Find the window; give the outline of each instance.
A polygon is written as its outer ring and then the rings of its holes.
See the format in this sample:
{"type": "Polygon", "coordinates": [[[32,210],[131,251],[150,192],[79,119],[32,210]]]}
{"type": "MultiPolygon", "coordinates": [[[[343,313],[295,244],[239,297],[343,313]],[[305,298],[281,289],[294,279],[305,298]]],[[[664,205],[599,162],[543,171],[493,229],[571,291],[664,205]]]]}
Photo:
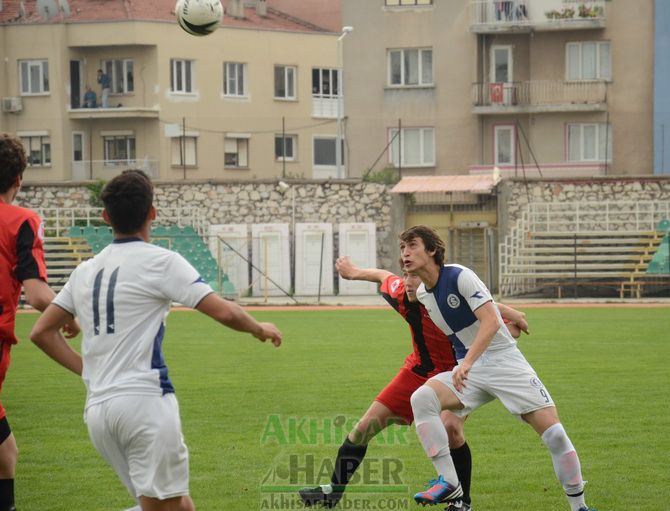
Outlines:
{"type": "Polygon", "coordinates": [[[434,128],[403,128],[398,138],[398,129],[390,129],[390,136],[393,140],[391,146],[391,161],[396,167],[400,166],[399,155],[401,154],[402,162],[402,166],[435,166],[434,132],[434,128]]]}
{"type": "Polygon", "coordinates": [[[50,138],[46,133],[42,135],[22,135],[19,133],[18,135],[26,151],[27,157],[27,165],[30,166],[43,167],[51,165],[51,153],[50,138]]]}
{"type": "Polygon", "coordinates": [[[178,93],[188,94],[193,92],[193,79],[192,75],[194,66],[192,60],[171,59],[170,76],[171,88],[171,92],[178,93]]]}
{"type": "Polygon", "coordinates": [[[566,68],[567,80],[571,81],[586,80],[611,80],[611,59],[610,42],[577,42],[566,44],[566,68]]]}
{"type": "Polygon", "coordinates": [[[73,161],[82,161],[84,152],[83,150],[84,146],[84,134],[79,132],[72,132],[72,157],[73,161]]]}
{"type": "MultiPolygon", "coordinates": [[[[337,167],[337,157],[336,153],[337,139],[336,137],[324,137],[314,137],[313,141],[314,145],[313,147],[314,151],[314,166],[337,167]]],[[[340,162],[344,164],[343,143],[341,149],[341,155],[340,162]]]]}
{"type": "Polygon", "coordinates": [[[121,162],[125,163],[136,159],[136,145],[134,136],[122,135],[117,136],[103,136],[104,146],[104,159],[106,164],[121,162]]]}
{"type": "Polygon", "coordinates": [[[275,66],[274,71],[274,97],[277,99],[296,99],[296,95],[295,84],[297,68],[292,66],[275,66]]]}
{"type": "Polygon", "coordinates": [[[171,166],[197,166],[197,137],[193,136],[188,136],[184,137],[180,136],[171,138],[171,166]]]}
{"type": "Polygon", "coordinates": [[[225,62],[224,65],[224,95],[229,96],[246,96],[246,73],[247,65],[243,63],[225,62]]]}
{"type": "Polygon", "coordinates": [[[596,123],[590,124],[585,123],[581,124],[568,124],[568,161],[575,162],[600,161],[611,161],[612,157],[612,131],[611,126],[604,123],[596,123]]]}
{"type": "Polygon", "coordinates": [[[385,5],[390,6],[404,6],[425,5],[432,5],[434,0],[385,0],[385,5]]]}
{"type": "Polygon", "coordinates": [[[19,61],[20,67],[20,89],[22,95],[41,94],[45,94],[49,93],[49,85],[48,60],[27,60],[25,61],[19,61]]]}
{"type": "Polygon", "coordinates": [[[515,162],[516,137],[515,126],[494,126],[494,161],[495,165],[513,165],[515,162]]]}
{"type": "Polygon", "coordinates": [[[389,68],[389,84],[392,86],[424,86],[433,84],[432,53],[432,49],[399,49],[397,50],[389,50],[389,68]]]}
{"type": "Polygon", "coordinates": [[[248,161],[249,139],[248,137],[243,138],[228,136],[224,138],[224,166],[227,168],[248,168],[248,161]]]}
{"type": "Polygon", "coordinates": [[[314,97],[331,98],[337,98],[339,93],[339,73],[337,69],[327,68],[313,68],[312,73],[312,92],[314,97]]]}
{"type": "Polygon", "coordinates": [[[283,138],[282,135],[275,135],[275,158],[278,160],[292,161],[296,159],[297,151],[297,135],[285,135],[283,138]]]}
{"type": "Polygon", "coordinates": [[[126,94],[134,92],[134,64],[132,59],[124,59],[122,60],[107,60],[103,61],[101,66],[105,74],[110,78],[111,84],[111,94],[126,94]]]}

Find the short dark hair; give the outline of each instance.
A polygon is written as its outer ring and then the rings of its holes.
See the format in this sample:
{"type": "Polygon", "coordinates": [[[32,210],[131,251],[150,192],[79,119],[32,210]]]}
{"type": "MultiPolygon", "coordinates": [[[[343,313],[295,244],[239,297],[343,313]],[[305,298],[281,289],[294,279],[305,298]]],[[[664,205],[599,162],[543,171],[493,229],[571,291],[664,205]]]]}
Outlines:
{"type": "Polygon", "coordinates": [[[400,240],[406,243],[417,238],[421,239],[427,252],[435,251],[433,258],[436,264],[440,266],[444,265],[445,247],[445,243],[440,237],[434,229],[425,225],[418,225],[410,228],[401,233],[399,237],[400,240]]]}
{"type": "Polygon", "coordinates": [[[101,194],[101,198],[114,231],[123,234],[133,234],[140,230],[147,218],[153,202],[153,186],[149,177],[142,170],[127,170],[115,177],[106,184],[101,194]]]}
{"type": "Polygon", "coordinates": [[[17,177],[22,177],[27,164],[26,152],[21,142],[18,138],[7,133],[0,133],[0,193],[6,193],[14,184],[17,177]]]}

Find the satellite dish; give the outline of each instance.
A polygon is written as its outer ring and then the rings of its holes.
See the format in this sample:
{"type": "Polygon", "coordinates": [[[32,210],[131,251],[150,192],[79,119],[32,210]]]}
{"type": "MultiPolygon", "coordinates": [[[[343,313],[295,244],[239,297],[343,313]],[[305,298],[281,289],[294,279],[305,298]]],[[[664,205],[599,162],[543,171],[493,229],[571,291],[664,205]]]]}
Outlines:
{"type": "Polygon", "coordinates": [[[70,8],[70,6],[68,0],[58,0],[58,2],[62,16],[65,17],[69,17],[71,13],[70,8]]]}
{"type": "Polygon", "coordinates": [[[55,16],[59,11],[58,5],[55,0],[37,0],[36,5],[38,14],[43,20],[48,21],[55,16]]]}

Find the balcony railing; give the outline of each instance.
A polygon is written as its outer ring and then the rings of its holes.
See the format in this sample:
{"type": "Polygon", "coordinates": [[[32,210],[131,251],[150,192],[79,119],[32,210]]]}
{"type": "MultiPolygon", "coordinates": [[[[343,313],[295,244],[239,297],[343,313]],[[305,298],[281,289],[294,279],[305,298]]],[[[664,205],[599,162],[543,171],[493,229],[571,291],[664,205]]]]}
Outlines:
{"type": "Polygon", "coordinates": [[[159,178],[159,160],[140,159],[142,160],[84,160],[72,162],[72,180],[76,181],[101,179],[108,180],[119,174],[125,170],[134,169],[138,169],[142,170],[154,179],[159,178]]]}
{"type": "Polygon", "coordinates": [[[598,111],[605,109],[607,101],[607,83],[601,82],[530,81],[528,82],[496,83],[474,83],[472,87],[473,103],[476,113],[488,113],[531,112],[598,111]]]}
{"type": "Polygon", "coordinates": [[[471,28],[474,32],[483,33],[506,31],[554,30],[566,30],[596,28],[604,28],[606,19],[605,0],[470,0],[471,14],[471,28]]]}
{"type": "MultiPolygon", "coordinates": [[[[313,94],[312,99],[312,117],[317,118],[337,118],[338,114],[338,97],[331,95],[313,94]]],[[[344,116],[343,105],[340,105],[341,110],[340,114],[344,116]]]]}
{"type": "Polygon", "coordinates": [[[116,118],[127,119],[142,118],[157,119],[161,110],[157,107],[152,107],[118,106],[120,107],[100,108],[69,108],[68,111],[70,119],[112,119],[116,118]]]}

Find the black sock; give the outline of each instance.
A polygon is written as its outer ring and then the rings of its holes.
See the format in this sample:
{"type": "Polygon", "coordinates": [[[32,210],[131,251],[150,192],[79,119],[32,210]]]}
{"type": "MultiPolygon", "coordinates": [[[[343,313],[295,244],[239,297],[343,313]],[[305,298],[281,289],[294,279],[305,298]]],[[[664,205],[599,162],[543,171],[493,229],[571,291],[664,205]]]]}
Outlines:
{"type": "Polygon", "coordinates": [[[14,479],[0,479],[0,511],[15,511],[14,502],[14,479]]]}
{"type": "Polygon", "coordinates": [[[331,484],[334,492],[343,492],[346,486],[362,461],[366,453],[367,445],[357,445],[351,442],[347,437],[338,451],[331,480],[331,484]]]}
{"type": "Polygon", "coordinates": [[[471,503],[470,490],[471,482],[472,462],[471,453],[468,444],[464,443],[461,447],[455,449],[451,449],[451,455],[455,468],[457,474],[463,490],[463,501],[469,504],[471,503]]]}

